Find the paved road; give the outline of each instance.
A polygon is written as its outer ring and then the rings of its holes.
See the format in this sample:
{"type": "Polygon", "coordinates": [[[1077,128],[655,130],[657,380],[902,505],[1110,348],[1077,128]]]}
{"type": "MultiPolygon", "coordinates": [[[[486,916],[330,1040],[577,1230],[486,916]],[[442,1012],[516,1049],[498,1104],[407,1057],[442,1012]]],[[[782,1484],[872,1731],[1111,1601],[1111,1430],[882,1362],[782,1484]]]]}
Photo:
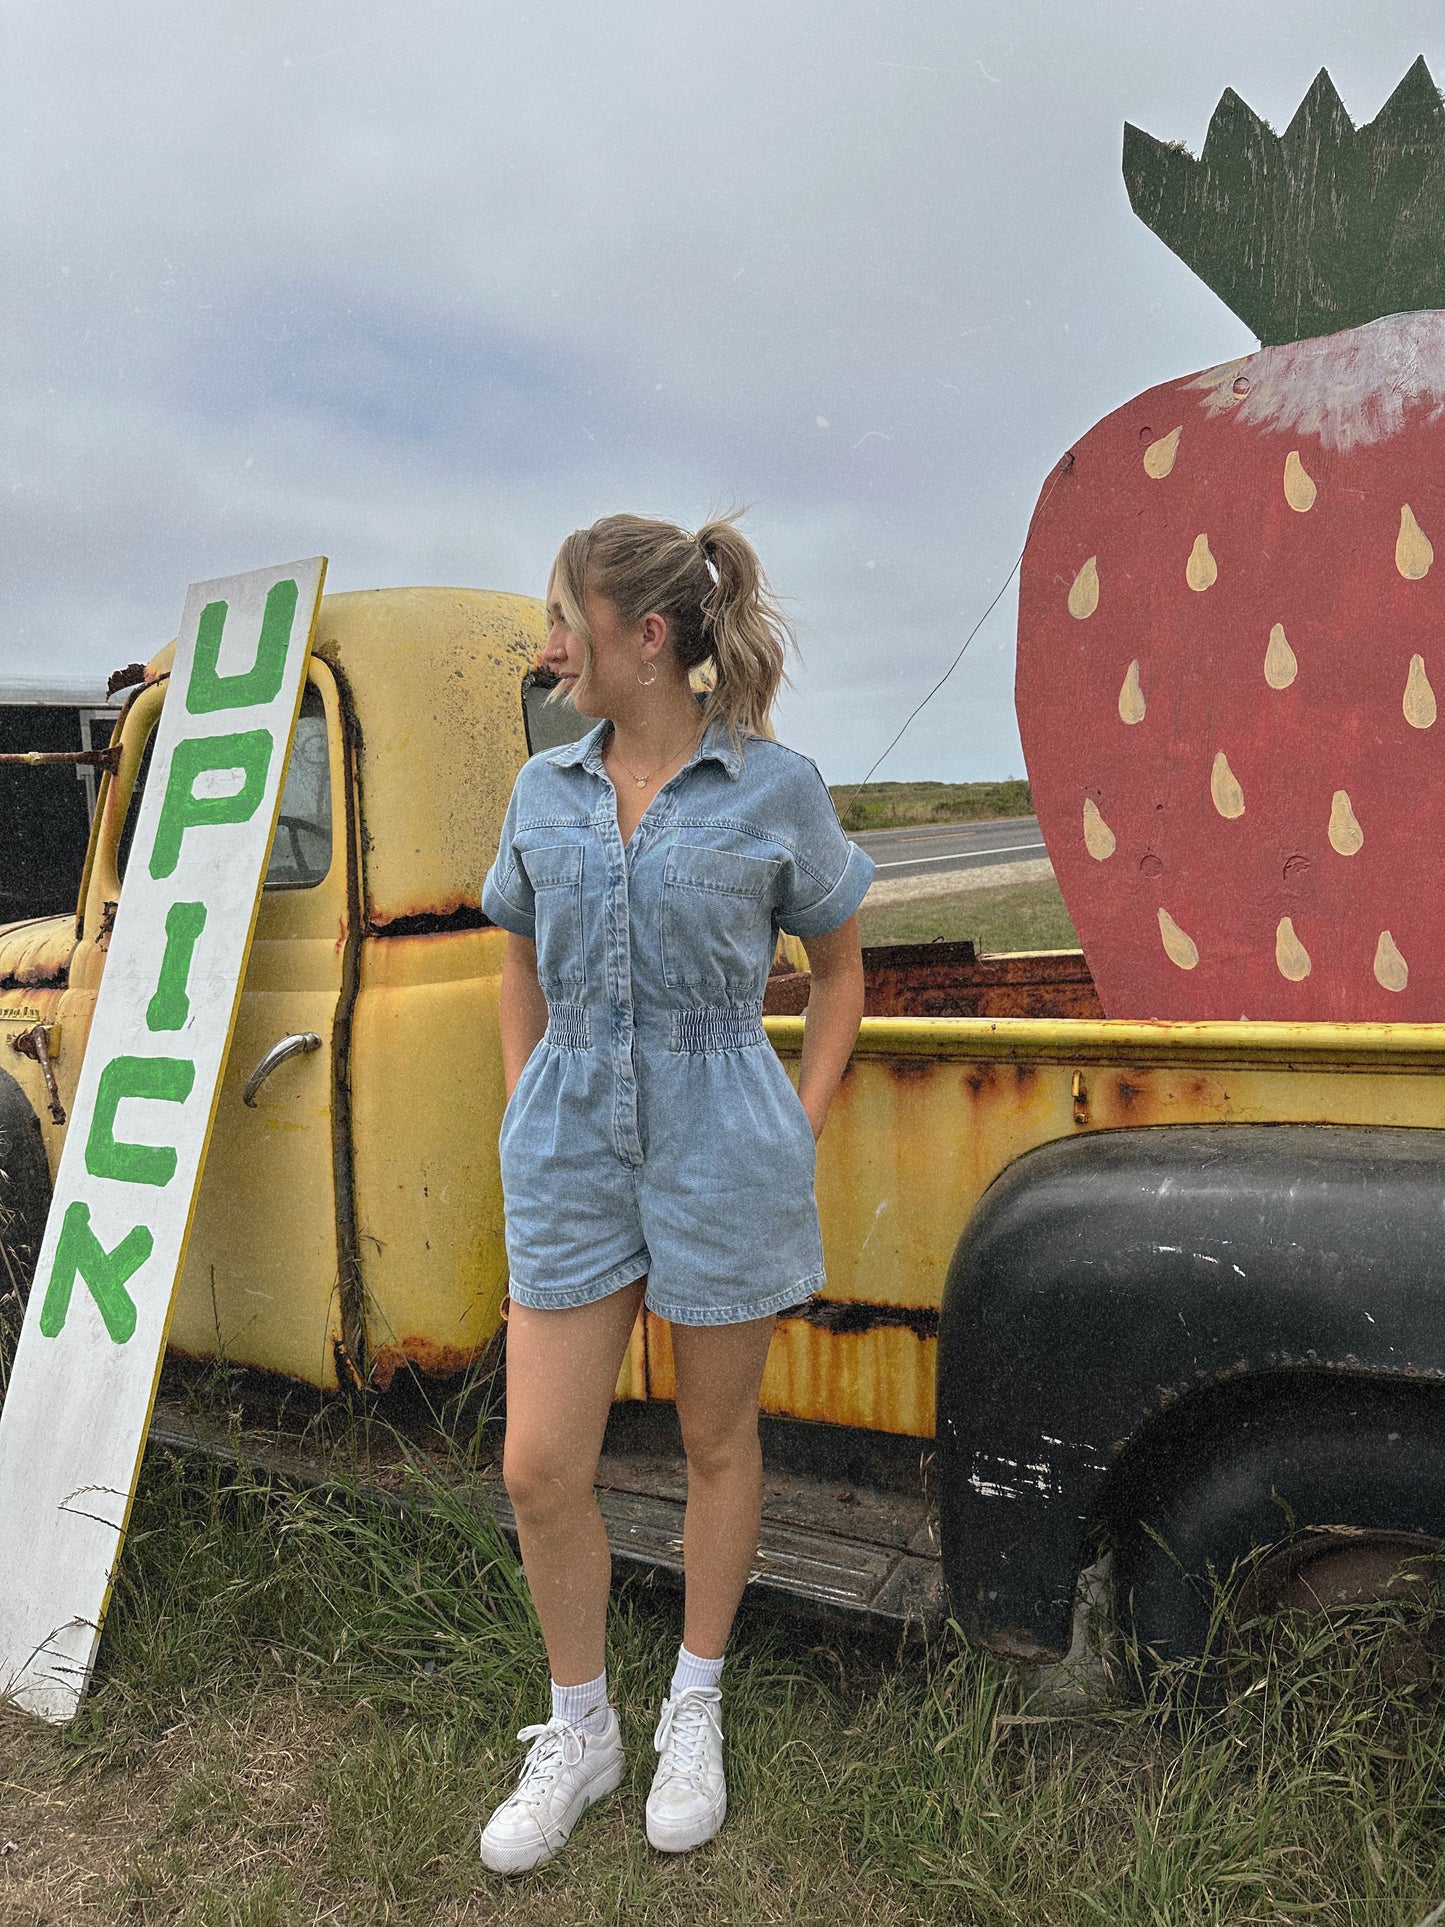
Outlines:
{"type": "Polygon", "coordinates": [[[1047,854],[1036,818],[1032,817],[980,823],[885,830],[857,834],[855,839],[874,859],[879,882],[1036,859],[1047,854]]]}

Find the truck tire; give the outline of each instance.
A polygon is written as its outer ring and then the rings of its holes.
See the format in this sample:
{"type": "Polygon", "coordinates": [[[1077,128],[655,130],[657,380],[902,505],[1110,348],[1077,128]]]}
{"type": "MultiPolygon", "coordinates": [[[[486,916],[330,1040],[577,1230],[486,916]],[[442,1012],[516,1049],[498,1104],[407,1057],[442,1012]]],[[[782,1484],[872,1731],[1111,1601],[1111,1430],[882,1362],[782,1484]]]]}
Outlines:
{"type": "Polygon", "coordinates": [[[0,1397],[4,1389],[46,1223],[52,1188],[39,1122],[20,1084],[6,1072],[0,1069],[0,1397]]]}
{"type": "Polygon", "coordinates": [[[1423,1581],[1408,1578],[1406,1562],[1445,1545],[1445,1387],[1322,1386],[1312,1393],[1295,1389],[1233,1418],[1229,1426],[1177,1440],[1163,1450],[1116,1521],[1121,1616],[1131,1625],[1146,1674],[1160,1661],[1204,1658],[1216,1633],[1219,1587],[1244,1617],[1284,1608],[1322,1610],[1394,1595],[1423,1581]]]}

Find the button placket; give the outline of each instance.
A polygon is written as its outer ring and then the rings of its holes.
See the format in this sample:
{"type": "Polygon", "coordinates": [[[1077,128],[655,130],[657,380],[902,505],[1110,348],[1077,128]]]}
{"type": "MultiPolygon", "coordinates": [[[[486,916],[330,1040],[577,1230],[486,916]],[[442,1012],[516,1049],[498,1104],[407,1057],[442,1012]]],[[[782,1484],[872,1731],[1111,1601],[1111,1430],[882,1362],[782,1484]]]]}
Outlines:
{"type": "Polygon", "coordinates": [[[633,1051],[635,1030],[632,997],[628,863],[616,816],[616,795],[604,773],[598,772],[604,792],[595,820],[604,855],[606,872],[604,914],[607,945],[607,970],[609,1047],[613,1066],[613,1142],[619,1158],[638,1166],[644,1161],[639,1131],[637,1088],[633,1051]]]}

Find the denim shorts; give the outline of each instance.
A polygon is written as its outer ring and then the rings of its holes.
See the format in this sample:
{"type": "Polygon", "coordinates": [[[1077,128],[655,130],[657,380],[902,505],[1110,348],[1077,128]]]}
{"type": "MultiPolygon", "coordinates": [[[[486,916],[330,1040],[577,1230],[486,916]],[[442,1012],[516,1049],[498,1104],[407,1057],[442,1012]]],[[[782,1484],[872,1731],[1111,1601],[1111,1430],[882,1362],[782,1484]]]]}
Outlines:
{"type": "Polygon", "coordinates": [[[823,1261],[814,1191],[814,1144],[810,1123],[756,1013],[728,1013],[728,1028],[739,1041],[711,1051],[667,1050],[667,1061],[642,1080],[638,1120],[645,1153],[638,1162],[621,1156],[599,1134],[571,1126],[578,1112],[604,1115],[611,1072],[595,1042],[588,1050],[544,1041],[529,1061],[504,1119],[501,1147],[512,1299],[530,1308],[571,1307],[592,1302],[646,1274],[648,1310],[677,1323],[707,1325],[761,1318],[803,1301],[823,1284],[823,1261]],[[692,1120],[722,1110],[740,1122],[719,1134],[697,1129],[692,1120]]]}

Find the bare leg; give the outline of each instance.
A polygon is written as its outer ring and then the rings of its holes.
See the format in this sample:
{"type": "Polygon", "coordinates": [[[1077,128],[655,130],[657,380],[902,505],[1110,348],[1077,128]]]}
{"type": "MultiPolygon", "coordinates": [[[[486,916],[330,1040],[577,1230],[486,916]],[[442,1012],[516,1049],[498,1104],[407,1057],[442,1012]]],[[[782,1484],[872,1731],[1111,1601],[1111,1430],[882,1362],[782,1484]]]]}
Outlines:
{"type": "Polygon", "coordinates": [[[685,1605],[684,1645],[699,1658],[721,1658],[741,1595],[756,1554],[761,1509],[762,1469],[757,1410],[761,1379],[775,1320],[770,1317],[731,1326],[672,1326],[677,1408],[687,1457],[688,1493],[684,1527],[685,1605]]]}
{"type": "Polygon", "coordinates": [[[523,1563],[544,1636],[552,1677],[560,1685],[578,1685],[596,1678],[604,1669],[605,1624],[611,1565],[606,1533],[594,1495],[594,1481],[608,1414],[621,1364],[647,1281],[641,1279],[588,1306],[542,1312],[513,1304],[507,1332],[507,1419],[503,1474],[516,1515],[523,1563]]]}

